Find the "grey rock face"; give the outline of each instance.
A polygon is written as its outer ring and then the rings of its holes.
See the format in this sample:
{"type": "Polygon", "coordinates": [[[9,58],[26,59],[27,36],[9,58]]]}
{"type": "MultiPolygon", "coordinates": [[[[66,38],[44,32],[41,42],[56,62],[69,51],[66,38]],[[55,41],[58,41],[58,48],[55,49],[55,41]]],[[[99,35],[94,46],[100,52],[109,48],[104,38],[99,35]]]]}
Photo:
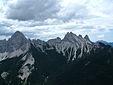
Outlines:
{"type": "Polygon", "coordinates": [[[17,33],[16,31],[8,41],[8,46],[7,50],[8,52],[12,52],[16,50],[20,49],[24,51],[26,48],[26,44],[30,43],[29,42],[26,38],[21,32],[17,31],[17,33]]]}
{"type": "Polygon", "coordinates": [[[5,40],[0,40],[0,53],[4,53],[7,49],[7,41],[5,40]]]}
{"type": "Polygon", "coordinates": [[[89,41],[90,41],[89,36],[87,35],[83,38],[85,39],[89,41]]]}
{"type": "Polygon", "coordinates": [[[61,42],[61,38],[57,37],[58,38],[48,40],[47,43],[51,45],[56,45],[61,42]]]}
{"type": "Polygon", "coordinates": [[[63,41],[68,42],[66,41],[74,43],[78,41],[78,38],[76,34],[73,34],[71,31],[70,33],[68,32],[65,36],[63,40],[63,41]]]}
{"type": "Polygon", "coordinates": [[[38,50],[43,51],[47,48],[47,43],[44,41],[38,39],[36,40],[32,40],[31,42],[38,50]]]}
{"type": "Polygon", "coordinates": [[[26,50],[27,52],[30,46],[30,41],[20,32],[19,31],[15,32],[12,36],[12,37],[7,40],[0,40],[0,61],[1,61],[5,59],[15,57],[20,55],[26,52],[26,50]]]}
{"type": "MultiPolygon", "coordinates": [[[[0,43],[0,53],[8,52],[9,53],[13,53],[9,55],[14,56],[12,55],[19,55],[27,49],[30,48],[30,44],[34,45],[37,49],[44,52],[46,50],[52,49],[56,49],[58,53],[62,53],[64,55],[68,57],[68,61],[74,60],[76,58],[80,57],[85,53],[83,52],[89,53],[92,48],[93,43],[92,43],[87,35],[83,38],[82,35],[77,36],[77,35],[71,32],[70,33],[68,32],[63,39],[62,39],[58,37],[54,39],[51,39],[46,42],[38,39],[36,40],[31,40],[31,41],[26,38],[21,32],[17,31],[17,33],[16,31],[8,41],[4,40],[1,40],[0,43]]],[[[6,56],[10,54],[4,54],[4,55],[2,54],[3,55],[2,58],[5,55],[6,55],[6,56]]]]}
{"type": "Polygon", "coordinates": [[[21,32],[18,31],[14,33],[11,38],[8,39],[8,41],[4,40],[0,40],[0,53],[8,52],[12,52],[19,49],[24,50],[26,49],[26,44],[30,43],[29,42],[26,38],[21,32]]]}
{"type": "Polygon", "coordinates": [[[93,45],[91,41],[90,43],[88,36],[86,36],[86,39],[82,38],[82,36],[81,35],[77,36],[77,35],[71,32],[69,34],[69,32],[65,35],[64,39],[60,40],[61,39],[52,39],[47,42],[48,44],[55,47],[59,53],[63,53],[63,55],[67,55],[68,59],[68,61],[74,60],[74,59],[82,56],[84,52],[85,52],[89,53],[92,48],[92,44],[93,45]],[[71,58],[72,56],[73,54],[73,58],[71,58]],[[68,51],[68,56],[67,54],[68,51]],[[79,54],[78,52],[79,50],[79,54]],[[86,40],[87,39],[89,40],[86,40]]]}

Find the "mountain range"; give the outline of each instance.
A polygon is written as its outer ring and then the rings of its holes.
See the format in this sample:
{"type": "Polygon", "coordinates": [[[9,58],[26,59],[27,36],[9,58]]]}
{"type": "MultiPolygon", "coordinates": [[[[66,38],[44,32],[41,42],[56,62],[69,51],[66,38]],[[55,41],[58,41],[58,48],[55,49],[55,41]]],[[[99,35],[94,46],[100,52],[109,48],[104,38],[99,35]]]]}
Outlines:
{"type": "Polygon", "coordinates": [[[0,85],[112,85],[113,83],[113,47],[107,44],[102,44],[104,43],[100,42],[93,43],[89,38],[87,34],[84,38],[82,35],[77,35],[71,32],[68,32],[63,39],[62,39],[58,37],[54,39],[51,39],[46,42],[38,39],[36,41],[35,39],[31,40],[26,38],[22,32],[17,31],[7,40],[0,40],[0,85]]]}
{"type": "Polygon", "coordinates": [[[100,41],[96,41],[102,43],[106,45],[109,45],[113,47],[113,42],[109,42],[101,40],[98,40],[100,41]]]}

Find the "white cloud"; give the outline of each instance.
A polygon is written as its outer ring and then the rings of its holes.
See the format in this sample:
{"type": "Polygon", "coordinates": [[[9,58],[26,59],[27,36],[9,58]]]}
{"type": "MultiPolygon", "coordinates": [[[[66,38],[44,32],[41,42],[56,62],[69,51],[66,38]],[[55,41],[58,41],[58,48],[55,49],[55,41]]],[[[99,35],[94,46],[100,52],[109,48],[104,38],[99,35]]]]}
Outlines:
{"type": "MultiPolygon", "coordinates": [[[[7,0],[3,3],[2,0],[0,0],[0,10],[1,8],[0,15],[0,30],[2,34],[1,33],[2,36],[7,34],[8,36],[18,30],[21,31],[31,38],[37,38],[45,40],[59,36],[63,37],[66,32],[70,32],[71,31],[77,34],[81,34],[84,36],[85,34],[89,34],[93,40],[96,40],[102,38],[105,34],[110,32],[113,28],[113,15],[112,9],[113,11],[113,5],[112,0],[8,0],[8,2],[6,2],[7,0]]],[[[103,40],[105,38],[104,36],[103,40]]]]}
{"type": "Polygon", "coordinates": [[[105,37],[104,33],[103,35],[99,35],[98,38],[103,39],[105,37]]]}

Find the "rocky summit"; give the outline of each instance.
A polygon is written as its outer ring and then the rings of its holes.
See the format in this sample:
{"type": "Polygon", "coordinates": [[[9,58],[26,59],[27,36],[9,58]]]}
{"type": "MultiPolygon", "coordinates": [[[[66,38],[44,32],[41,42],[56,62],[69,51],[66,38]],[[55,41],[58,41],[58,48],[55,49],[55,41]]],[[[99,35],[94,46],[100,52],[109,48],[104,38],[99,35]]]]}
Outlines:
{"type": "Polygon", "coordinates": [[[71,32],[69,32],[65,35],[63,39],[62,39],[58,37],[54,39],[51,39],[46,42],[38,39],[36,41],[35,39],[31,40],[26,38],[22,32],[17,31],[7,40],[0,40],[0,85],[112,85],[113,83],[113,47],[107,44],[101,43],[102,42],[97,42],[95,43],[91,41],[88,35],[86,35],[83,39],[82,35],[77,35],[71,32]]]}

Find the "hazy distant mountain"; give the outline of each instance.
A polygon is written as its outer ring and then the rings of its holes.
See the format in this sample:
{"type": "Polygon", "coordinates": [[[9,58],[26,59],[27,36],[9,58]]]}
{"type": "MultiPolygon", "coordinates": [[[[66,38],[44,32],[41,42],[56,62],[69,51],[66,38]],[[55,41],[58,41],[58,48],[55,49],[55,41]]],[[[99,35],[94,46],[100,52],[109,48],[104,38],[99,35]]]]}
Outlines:
{"type": "Polygon", "coordinates": [[[96,42],[100,42],[106,45],[109,45],[113,47],[113,42],[109,42],[101,40],[100,40],[96,42]]]}
{"type": "Polygon", "coordinates": [[[46,42],[38,39],[36,40],[28,40],[21,32],[17,31],[12,36],[9,40],[1,40],[0,43],[0,85],[112,85],[113,83],[113,55],[113,47],[104,44],[99,42],[95,43],[91,42],[87,34],[83,39],[82,35],[76,36],[78,35],[71,33],[73,32],[68,32],[63,39],[62,39],[58,37],[54,39],[51,39],[46,42]]]}

